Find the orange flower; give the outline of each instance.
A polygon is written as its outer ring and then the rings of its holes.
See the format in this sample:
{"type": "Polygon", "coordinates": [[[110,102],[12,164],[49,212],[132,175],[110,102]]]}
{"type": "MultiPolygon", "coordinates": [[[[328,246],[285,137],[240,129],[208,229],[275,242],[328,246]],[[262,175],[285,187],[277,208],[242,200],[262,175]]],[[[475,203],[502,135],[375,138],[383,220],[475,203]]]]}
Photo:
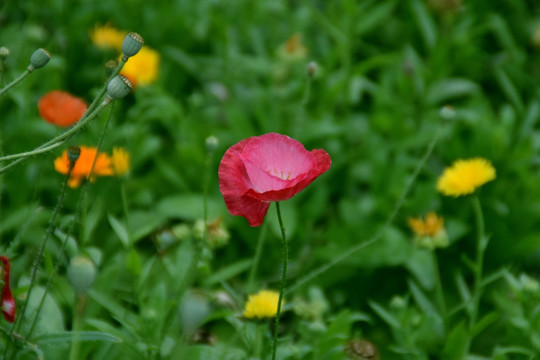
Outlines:
{"type": "Polygon", "coordinates": [[[41,117],[48,122],[61,127],[65,127],[73,125],[75,123],[83,116],[87,109],[87,105],[85,101],[79,98],[74,96],[67,92],[59,90],[55,90],[47,93],[41,97],[38,103],[38,110],[41,117]]]}
{"type": "MultiPolygon", "coordinates": [[[[73,188],[77,187],[82,183],[83,179],[88,179],[92,182],[94,182],[97,176],[112,176],[113,174],[110,157],[105,153],[97,153],[97,147],[92,147],[80,146],[80,154],[71,172],[68,185],[73,188]],[[92,172],[92,166],[94,163],[94,159],[96,159],[94,167],[92,172]]],[[[54,162],[55,170],[60,173],[67,175],[69,171],[69,158],[66,150],[65,149],[61,156],[56,158],[54,162]]]]}

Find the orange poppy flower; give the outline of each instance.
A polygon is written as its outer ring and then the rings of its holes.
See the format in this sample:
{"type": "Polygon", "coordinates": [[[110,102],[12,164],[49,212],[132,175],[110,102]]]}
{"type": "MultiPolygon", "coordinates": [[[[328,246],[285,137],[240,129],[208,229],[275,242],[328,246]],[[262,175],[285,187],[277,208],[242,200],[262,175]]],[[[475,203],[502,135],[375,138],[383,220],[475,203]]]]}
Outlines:
{"type": "MultiPolygon", "coordinates": [[[[94,182],[97,176],[112,176],[113,174],[111,159],[107,153],[97,153],[97,147],[92,147],[80,146],[80,154],[72,170],[68,181],[68,185],[73,188],[78,187],[84,179],[88,179],[92,182],[94,182]],[[94,162],[94,159],[96,159],[94,167],[92,172],[92,166],[94,162]]],[[[68,175],[70,162],[66,149],[64,150],[61,156],[56,158],[54,162],[55,170],[60,173],[68,175]]]]}
{"type": "Polygon", "coordinates": [[[67,92],[59,90],[55,90],[47,93],[41,97],[38,103],[38,110],[41,117],[48,122],[61,127],[66,127],[74,124],[83,116],[86,111],[88,106],[84,100],[74,96],[67,92]]]}

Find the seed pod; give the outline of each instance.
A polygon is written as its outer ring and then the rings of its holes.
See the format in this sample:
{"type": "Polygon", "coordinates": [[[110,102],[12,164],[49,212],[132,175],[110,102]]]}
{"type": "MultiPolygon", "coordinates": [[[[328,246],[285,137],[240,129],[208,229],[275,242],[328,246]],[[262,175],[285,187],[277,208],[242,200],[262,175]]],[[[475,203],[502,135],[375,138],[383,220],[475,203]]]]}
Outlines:
{"type": "Polygon", "coordinates": [[[35,51],[32,55],[30,61],[30,65],[28,66],[28,70],[31,71],[41,68],[46,65],[49,61],[51,57],[51,56],[45,49],[41,48],[35,51]]]}
{"type": "Polygon", "coordinates": [[[107,87],[107,96],[111,99],[118,99],[123,97],[127,95],[133,88],[133,86],[128,78],[122,75],[117,75],[110,81],[107,87]]]}
{"type": "Polygon", "coordinates": [[[96,269],[94,264],[91,259],[85,256],[77,256],[71,259],[70,264],[68,268],[67,274],[69,282],[78,294],[83,294],[87,292],[90,288],[94,281],[96,276],[96,269]]]}
{"type": "Polygon", "coordinates": [[[123,59],[125,62],[128,58],[137,54],[144,44],[144,40],[142,36],[134,32],[129,32],[125,37],[122,46],[123,59]]]}

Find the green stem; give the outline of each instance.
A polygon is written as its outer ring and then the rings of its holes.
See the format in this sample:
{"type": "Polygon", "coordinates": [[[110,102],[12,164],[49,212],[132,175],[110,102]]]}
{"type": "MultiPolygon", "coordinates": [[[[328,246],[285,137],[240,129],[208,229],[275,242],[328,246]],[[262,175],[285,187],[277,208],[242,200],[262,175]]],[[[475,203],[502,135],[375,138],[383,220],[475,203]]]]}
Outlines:
{"type": "Polygon", "coordinates": [[[73,315],[72,336],[70,353],[69,360],[78,360],[79,358],[80,346],[79,335],[86,306],[87,298],[87,294],[77,294],[76,297],[75,311],[73,315]]]}
{"type": "MultiPolygon", "coordinates": [[[[42,243],[37,255],[34,260],[31,272],[31,276],[28,290],[22,306],[15,323],[11,329],[9,335],[10,339],[14,332],[18,331],[24,318],[25,312],[34,286],[36,281],[39,264],[42,258],[48,239],[51,237],[54,230],[54,225],[57,217],[63,205],[63,201],[67,186],[73,166],[70,166],[62,187],[57,203],[53,211],[49,225],[42,241],[42,243]]],[[[6,347],[5,354],[7,353],[8,344],[6,347]]],[[[36,317],[39,315],[37,312],[36,317]]]]}
{"type": "Polygon", "coordinates": [[[446,305],[443,290],[440,274],[440,269],[438,263],[438,259],[435,250],[431,251],[432,262],[434,270],[435,280],[435,294],[439,312],[440,312],[443,322],[444,329],[446,334],[447,328],[447,318],[446,305]]]}
{"type": "Polygon", "coordinates": [[[441,126],[433,137],[431,142],[428,146],[423,156],[418,163],[404,190],[386,221],[378,232],[368,240],[354,245],[332,259],[332,260],[301,278],[286,291],[291,292],[311,281],[321,274],[327,271],[356,252],[378,241],[383,235],[387,229],[392,223],[403,205],[407,196],[416,180],[416,179],[433,151],[445,127],[441,126]]]}
{"type": "Polygon", "coordinates": [[[15,79],[5,87],[1,89],[0,90],[0,97],[4,95],[6,93],[13,87],[19,83],[27,77],[31,72],[29,69],[25,69],[25,70],[20,76],[15,79]]]}
{"type": "MultiPolygon", "coordinates": [[[[86,117],[85,116],[71,128],[58,136],[44,143],[33,150],[25,153],[25,157],[21,157],[13,161],[7,165],[0,168],[0,174],[4,173],[7,170],[23,161],[29,157],[43,153],[43,149],[49,147],[48,151],[53,149],[57,146],[50,147],[58,143],[62,144],[68,140],[82,129],[87,123],[95,118],[110,102],[108,101],[103,101],[91,114],[86,117]]],[[[5,160],[6,157],[0,157],[0,162],[5,160]]],[[[7,157],[12,157],[19,154],[15,154],[13,155],[8,155],[7,157]]]]}
{"type": "Polygon", "coordinates": [[[103,96],[107,90],[107,86],[111,79],[119,73],[126,61],[121,60],[110,76],[105,85],[104,85],[83,116],[73,127],[56,137],[44,143],[33,150],[28,152],[0,157],[0,162],[10,159],[17,159],[6,166],[0,168],[0,174],[23,161],[27,158],[53,149],[57,146],[50,146],[59,143],[58,146],[68,140],[82,129],[86,124],[97,116],[111,101],[107,98],[103,100],[103,96]],[[48,148],[48,150],[43,151],[44,148],[48,148]]]}
{"type": "Polygon", "coordinates": [[[256,324],[255,344],[254,347],[253,355],[255,359],[260,359],[261,357],[262,343],[264,332],[266,328],[266,325],[262,324],[256,324]]]}
{"type": "Polygon", "coordinates": [[[476,324],[482,292],[483,263],[485,250],[487,246],[488,240],[485,234],[484,216],[478,195],[472,196],[472,203],[476,226],[476,253],[474,269],[474,280],[472,302],[470,311],[469,334],[466,345],[465,354],[468,354],[471,346],[473,334],[473,329],[476,324]]]}
{"type": "Polygon", "coordinates": [[[72,220],[62,243],[62,245],[57,255],[57,260],[52,273],[49,277],[43,293],[39,304],[36,311],[36,315],[34,318],[27,335],[26,334],[26,339],[30,339],[37,324],[38,318],[45,301],[48,293],[57,274],[58,274],[61,261],[60,262],[61,257],[65,250],[68,241],[73,231],[73,227],[75,222],[76,221],[72,220]]]}
{"type": "Polygon", "coordinates": [[[252,293],[255,289],[255,284],[257,271],[260,261],[262,254],[262,250],[263,250],[266,237],[267,227],[267,222],[263,222],[259,233],[255,255],[253,261],[248,278],[247,287],[247,293],[252,293]]]}
{"type": "Polygon", "coordinates": [[[288,245],[284,227],[283,225],[279,202],[275,202],[276,206],[277,215],[281,231],[282,239],[282,260],[283,264],[282,273],[277,311],[275,320],[274,333],[272,353],[272,360],[276,360],[277,344],[278,340],[279,324],[281,308],[282,300],[284,295],[286,279],[287,275],[288,255],[288,245]]]}

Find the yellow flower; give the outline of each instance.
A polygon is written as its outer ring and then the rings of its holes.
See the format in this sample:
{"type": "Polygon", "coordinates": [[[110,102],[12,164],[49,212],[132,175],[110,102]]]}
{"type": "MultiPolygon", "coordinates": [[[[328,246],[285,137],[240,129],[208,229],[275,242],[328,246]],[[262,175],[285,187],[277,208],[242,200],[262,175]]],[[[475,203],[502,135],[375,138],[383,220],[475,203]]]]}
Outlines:
{"type": "Polygon", "coordinates": [[[496,174],[495,169],[488,160],[481,158],[471,158],[473,159],[462,160],[458,160],[453,163],[451,167],[446,168],[443,173],[439,178],[437,184],[437,190],[444,195],[456,197],[473,193],[477,188],[490,181],[496,179],[496,174]]]}
{"type": "Polygon", "coordinates": [[[111,159],[112,165],[115,175],[122,176],[128,173],[130,166],[130,153],[125,150],[126,149],[120,148],[113,148],[112,156],[111,159]]]}
{"type": "Polygon", "coordinates": [[[274,291],[268,290],[261,290],[256,294],[250,295],[246,304],[243,316],[247,318],[255,318],[260,319],[267,318],[271,318],[275,316],[277,312],[278,303],[279,299],[279,293],[274,291]]]}
{"type": "Polygon", "coordinates": [[[121,74],[127,77],[132,83],[135,86],[142,85],[140,86],[148,85],[156,81],[159,75],[160,55],[157,51],[145,46],[144,45],[137,54],[129,59],[122,69],[121,74]]]}
{"type": "Polygon", "coordinates": [[[121,52],[122,43],[127,32],[119,30],[113,27],[108,24],[106,24],[102,26],[96,26],[92,31],[90,35],[93,44],[99,47],[106,48],[113,48],[121,52]]]}
{"type": "Polygon", "coordinates": [[[424,221],[421,217],[417,218],[408,218],[408,224],[416,235],[415,240],[416,245],[423,248],[432,249],[440,247],[448,247],[448,238],[444,226],[444,220],[442,217],[438,217],[434,212],[429,212],[426,216],[424,221]]]}

